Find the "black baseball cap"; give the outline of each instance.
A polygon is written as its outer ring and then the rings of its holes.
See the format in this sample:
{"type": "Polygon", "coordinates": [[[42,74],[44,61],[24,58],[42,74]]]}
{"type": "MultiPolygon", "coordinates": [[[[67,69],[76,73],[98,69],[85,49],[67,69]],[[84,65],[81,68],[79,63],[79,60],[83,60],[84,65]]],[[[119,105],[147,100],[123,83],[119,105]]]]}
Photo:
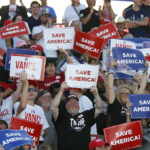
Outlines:
{"type": "Polygon", "coordinates": [[[69,102],[70,99],[73,98],[77,100],[78,101],[79,100],[77,96],[72,94],[68,95],[66,99],[66,103],[69,102]]]}

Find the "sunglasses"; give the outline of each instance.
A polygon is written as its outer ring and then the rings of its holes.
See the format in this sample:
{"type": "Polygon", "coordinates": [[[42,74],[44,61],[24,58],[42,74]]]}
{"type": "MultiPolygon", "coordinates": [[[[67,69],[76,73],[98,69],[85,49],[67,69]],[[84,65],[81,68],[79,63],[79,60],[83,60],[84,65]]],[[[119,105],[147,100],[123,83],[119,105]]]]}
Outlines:
{"type": "Polygon", "coordinates": [[[28,88],[28,92],[32,92],[31,91],[35,92],[36,90],[36,88],[28,88]]]}
{"type": "Polygon", "coordinates": [[[131,93],[129,93],[119,93],[122,95],[127,95],[131,93]]]}

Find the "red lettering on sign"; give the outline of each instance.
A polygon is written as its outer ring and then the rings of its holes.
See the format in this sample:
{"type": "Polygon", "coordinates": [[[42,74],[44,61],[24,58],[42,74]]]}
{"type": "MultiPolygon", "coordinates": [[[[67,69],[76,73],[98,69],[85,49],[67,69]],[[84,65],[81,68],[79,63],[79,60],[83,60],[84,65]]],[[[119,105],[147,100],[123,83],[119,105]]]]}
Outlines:
{"type": "Polygon", "coordinates": [[[95,82],[96,80],[96,78],[84,77],[74,77],[70,76],[69,79],[69,80],[74,81],[82,81],[91,82],[95,82]]]}
{"type": "Polygon", "coordinates": [[[16,68],[19,69],[25,69],[32,70],[36,70],[36,63],[34,62],[28,62],[20,61],[16,61],[16,68]]]}
{"type": "Polygon", "coordinates": [[[55,33],[57,34],[52,34],[52,36],[53,38],[58,37],[65,37],[65,33],[60,33],[62,34],[55,33]]]}
{"type": "Polygon", "coordinates": [[[76,74],[87,75],[91,75],[91,71],[88,71],[76,70],[76,74]]]}
{"type": "Polygon", "coordinates": [[[116,47],[121,47],[128,48],[132,48],[132,46],[123,44],[117,44],[116,42],[116,47]]]}
{"type": "Polygon", "coordinates": [[[53,44],[66,43],[72,43],[72,39],[64,39],[62,40],[47,40],[47,44],[53,44]]]}

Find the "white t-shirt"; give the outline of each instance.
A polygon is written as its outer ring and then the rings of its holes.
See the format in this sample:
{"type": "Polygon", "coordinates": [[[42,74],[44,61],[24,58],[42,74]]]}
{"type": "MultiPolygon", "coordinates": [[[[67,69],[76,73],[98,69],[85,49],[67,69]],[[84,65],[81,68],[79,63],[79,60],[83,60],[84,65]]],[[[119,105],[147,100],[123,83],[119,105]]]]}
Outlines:
{"type": "MultiPolygon", "coordinates": [[[[89,110],[93,108],[93,105],[91,101],[87,96],[83,95],[79,98],[79,113],[80,113],[84,111],[89,110]]],[[[91,128],[91,136],[92,134],[97,135],[97,128],[95,123],[91,128]]]]}
{"type": "MultiPolygon", "coordinates": [[[[18,117],[23,119],[37,123],[39,123],[43,125],[42,131],[43,130],[49,127],[49,125],[46,118],[43,110],[42,107],[39,106],[35,104],[34,106],[29,105],[27,104],[25,109],[20,113],[18,117]]],[[[15,114],[16,115],[18,107],[20,103],[21,102],[16,102],[14,106],[15,114]]],[[[43,137],[41,135],[40,140],[41,141],[43,141],[43,137]]]]}
{"type": "Polygon", "coordinates": [[[67,23],[70,23],[70,21],[75,20],[80,20],[79,15],[78,15],[80,12],[82,10],[86,8],[85,5],[81,4],[80,5],[76,7],[75,6],[76,10],[74,8],[72,5],[67,6],[67,8],[65,10],[64,14],[63,19],[67,20],[67,23]],[[78,12],[78,14],[76,13],[78,12]],[[77,12],[76,11],[77,10],[77,12]]]}
{"type": "Polygon", "coordinates": [[[16,15],[16,11],[17,7],[16,5],[10,5],[9,8],[9,13],[8,13],[10,21],[11,19],[12,21],[15,15],[16,15]]]}
{"type": "Polygon", "coordinates": [[[9,126],[12,117],[13,103],[12,97],[10,95],[9,97],[3,100],[2,102],[2,106],[0,106],[0,120],[5,120],[8,124],[9,126]]]}
{"type": "MultiPolygon", "coordinates": [[[[57,54],[56,50],[49,50],[45,49],[45,47],[44,38],[42,38],[38,41],[36,41],[36,44],[41,45],[43,47],[44,51],[44,52],[47,58],[48,57],[57,58],[57,54]]],[[[41,32],[45,30],[43,29],[47,29],[48,28],[42,25],[38,26],[36,26],[34,27],[32,32],[32,36],[41,32]]]]}

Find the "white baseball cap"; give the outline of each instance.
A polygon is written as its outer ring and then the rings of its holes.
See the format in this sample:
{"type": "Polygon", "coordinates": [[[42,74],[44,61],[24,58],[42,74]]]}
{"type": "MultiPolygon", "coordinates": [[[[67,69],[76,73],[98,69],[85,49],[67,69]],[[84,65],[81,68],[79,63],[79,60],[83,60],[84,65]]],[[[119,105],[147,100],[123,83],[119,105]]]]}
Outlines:
{"type": "Polygon", "coordinates": [[[123,16],[119,16],[118,18],[117,16],[116,23],[122,23],[127,21],[123,16]]]}

